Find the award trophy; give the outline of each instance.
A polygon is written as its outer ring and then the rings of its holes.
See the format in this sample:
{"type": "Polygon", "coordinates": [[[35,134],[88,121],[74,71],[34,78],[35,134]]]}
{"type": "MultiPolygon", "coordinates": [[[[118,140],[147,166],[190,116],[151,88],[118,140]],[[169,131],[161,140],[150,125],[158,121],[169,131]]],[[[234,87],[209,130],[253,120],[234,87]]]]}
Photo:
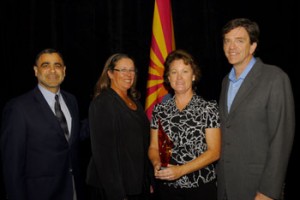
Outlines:
{"type": "Polygon", "coordinates": [[[173,144],[171,140],[170,140],[168,136],[163,129],[163,128],[161,125],[160,119],[159,121],[158,136],[160,160],[161,160],[161,167],[163,168],[167,167],[170,161],[172,152],[173,144]]]}

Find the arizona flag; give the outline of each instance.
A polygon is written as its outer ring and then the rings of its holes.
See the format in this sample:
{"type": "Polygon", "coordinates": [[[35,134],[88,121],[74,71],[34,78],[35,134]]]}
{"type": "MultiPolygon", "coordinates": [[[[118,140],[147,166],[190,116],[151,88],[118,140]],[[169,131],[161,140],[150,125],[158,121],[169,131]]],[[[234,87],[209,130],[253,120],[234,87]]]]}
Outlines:
{"type": "Polygon", "coordinates": [[[148,73],[147,90],[147,94],[145,106],[146,113],[150,121],[151,119],[153,107],[158,103],[161,102],[168,93],[166,89],[163,84],[164,62],[169,52],[175,49],[175,43],[173,27],[172,12],[170,0],[155,0],[155,5],[154,10],[152,30],[152,39],[150,53],[150,63],[148,73]]]}

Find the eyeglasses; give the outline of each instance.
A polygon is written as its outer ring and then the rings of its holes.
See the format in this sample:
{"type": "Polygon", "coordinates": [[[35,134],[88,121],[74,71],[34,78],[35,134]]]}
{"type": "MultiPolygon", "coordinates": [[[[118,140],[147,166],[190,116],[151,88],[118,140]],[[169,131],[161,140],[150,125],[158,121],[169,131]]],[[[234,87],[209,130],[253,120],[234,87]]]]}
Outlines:
{"type": "Polygon", "coordinates": [[[128,73],[133,74],[134,74],[138,71],[135,69],[117,69],[115,68],[112,70],[120,72],[122,74],[128,73]]]}

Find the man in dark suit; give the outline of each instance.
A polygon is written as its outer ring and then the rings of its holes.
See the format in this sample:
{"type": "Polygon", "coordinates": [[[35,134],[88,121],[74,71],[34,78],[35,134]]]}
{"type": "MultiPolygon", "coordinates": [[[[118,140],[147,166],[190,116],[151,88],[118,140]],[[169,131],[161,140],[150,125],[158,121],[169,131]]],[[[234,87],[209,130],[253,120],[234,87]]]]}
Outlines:
{"type": "Polygon", "coordinates": [[[37,87],[27,93],[8,102],[4,109],[3,114],[1,143],[4,182],[6,189],[8,200],[70,200],[81,199],[81,182],[78,159],[77,155],[79,138],[79,115],[77,101],[73,95],[60,89],[60,86],[64,79],[66,67],[61,54],[57,51],[53,49],[45,49],[37,55],[34,71],[38,81],[37,87]],[[55,112],[55,96],[57,94],[66,124],[67,129],[64,131],[55,112]]]}
{"type": "Polygon", "coordinates": [[[258,44],[259,28],[257,24],[247,19],[235,19],[227,23],[223,29],[223,49],[228,60],[233,66],[231,71],[223,80],[219,104],[220,108],[220,112],[222,136],[222,147],[221,155],[218,165],[218,200],[267,200],[280,199],[294,137],[295,123],[294,103],[291,85],[287,74],[277,67],[263,63],[260,59],[253,56],[258,44]]]}

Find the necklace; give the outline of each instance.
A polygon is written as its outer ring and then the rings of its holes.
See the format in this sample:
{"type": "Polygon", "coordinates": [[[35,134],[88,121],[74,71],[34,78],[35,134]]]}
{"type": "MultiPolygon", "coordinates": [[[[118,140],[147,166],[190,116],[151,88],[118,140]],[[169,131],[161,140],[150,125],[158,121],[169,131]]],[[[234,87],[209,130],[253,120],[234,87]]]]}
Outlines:
{"type": "Polygon", "coordinates": [[[127,106],[128,107],[133,110],[136,110],[137,108],[137,106],[133,100],[128,96],[127,96],[126,92],[123,92],[117,89],[114,89],[115,88],[113,87],[111,88],[114,90],[115,90],[115,91],[127,106]]]}
{"type": "Polygon", "coordinates": [[[127,98],[123,98],[123,99],[127,105],[130,109],[134,109],[135,111],[136,107],[136,106],[134,102],[132,102],[132,100],[130,98],[126,97],[127,98]]]}
{"type": "Polygon", "coordinates": [[[134,105],[130,102],[128,102],[126,103],[130,106],[134,105]]]}

